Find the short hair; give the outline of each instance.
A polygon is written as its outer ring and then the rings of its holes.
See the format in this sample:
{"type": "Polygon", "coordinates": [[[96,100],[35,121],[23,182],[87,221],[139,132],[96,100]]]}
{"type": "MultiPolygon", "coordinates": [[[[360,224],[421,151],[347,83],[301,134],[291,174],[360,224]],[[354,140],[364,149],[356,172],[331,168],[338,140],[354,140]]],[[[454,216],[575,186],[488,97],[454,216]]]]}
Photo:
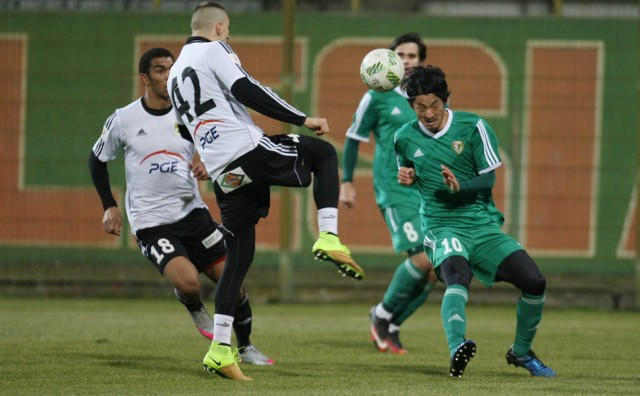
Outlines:
{"type": "Polygon", "coordinates": [[[138,67],[139,73],[148,75],[150,73],[151,63],[152,59],[164,57],[168,57],[175,61],[175,59],[171,52],[164,48],[152,48],[145,52],[140,58],[138,67]]]}
{"type": "Polygon", "coordinates": [[[446,80],[446,75],[438,66],[427,65],[426,67],[422,66],[414,67],[404,78],[401,85],[408,97],[411,104],[416,96],[433,94],[441,99],[446,103],[450,94],[446,80]]]}
{"type": "Polygon", "coordinates": [[[197,5],[192,16],[191,23],[191,30],[199,30],[206,27],[211,26],[217,22],[218,17],[222,15],[226,15],[226,9],[220,4],[216,2],[212,1],[203,1],[197,5]],[[215,15],[214,19],[211,15],[215,15]]]}
{"type": "Polygon", "coordinates": [[[395,50],[400,44],[409,43],[415,43],[418,47],[418,53],[420,62],[422,62],[426,59],[427,55],[427,48],[424,42],[419,34],[415,32],[409,32],[396,37],[393,41],[390,47],[391,50],[395,50]]]}

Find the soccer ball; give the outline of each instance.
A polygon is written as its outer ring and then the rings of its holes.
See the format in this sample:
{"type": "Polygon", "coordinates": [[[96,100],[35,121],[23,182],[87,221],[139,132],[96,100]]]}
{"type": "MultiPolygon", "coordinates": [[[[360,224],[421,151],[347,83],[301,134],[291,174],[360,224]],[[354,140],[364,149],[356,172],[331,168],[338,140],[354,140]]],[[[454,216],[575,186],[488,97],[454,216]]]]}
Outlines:
{"type": "Polygon", "coordinates": [[[360,73],[362,81],[372,90],[383,92],[391,90],[398,86],[404,76],[404,67],[403,62],[399,55],[392,50],[381,48],[372,50],[364,57],[360,66],[360,73]]]}

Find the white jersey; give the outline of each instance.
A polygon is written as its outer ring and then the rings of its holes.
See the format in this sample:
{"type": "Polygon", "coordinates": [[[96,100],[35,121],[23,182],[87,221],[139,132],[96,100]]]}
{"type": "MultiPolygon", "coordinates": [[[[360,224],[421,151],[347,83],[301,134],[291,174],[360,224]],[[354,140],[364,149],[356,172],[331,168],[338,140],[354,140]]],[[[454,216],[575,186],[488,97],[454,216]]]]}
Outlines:
{"type": "Polygon", "coordinates": [[[174,115],[171,109],[157,111],[144,106],[141,98],[122,108],[117,109],[105,122],[102,134],[93,147],[94,154],[102,162],[114,160],[120,148],[124,151],[126,178],[126,211],[133,233],[139,230],[160,225],[174,223],[183,218],[195,208],[207,208],[200,195],[196,179],[191,173],[189,166],[192,162],[194,151],[193,144],[185,140],[176,132],[174,115]]]}
{"type": "Polygon", "coordinates": [[[205,165],[209,174],[214,180],[230,162],[257,147],[264,133],[252,120],[245,106],[237,100],[231,92],[231,88],[236,81],[246,77],[259,89],[278,105],[297,115],[305,116],[281,99],[268,88],[263,87],[242,69],[239,59],[227,43],[194,37],[184,46],[169,75],[169,89],[178,121],[186,126],[205,165]]]}

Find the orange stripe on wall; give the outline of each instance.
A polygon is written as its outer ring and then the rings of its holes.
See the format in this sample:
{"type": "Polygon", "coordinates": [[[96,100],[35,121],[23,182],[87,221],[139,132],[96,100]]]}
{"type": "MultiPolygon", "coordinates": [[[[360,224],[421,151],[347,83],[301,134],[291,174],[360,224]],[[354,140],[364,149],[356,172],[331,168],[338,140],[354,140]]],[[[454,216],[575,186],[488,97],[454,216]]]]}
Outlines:
{"type": "Polygon", "coordinates": [[[527,194],[526,217],[526,248],[538,251],[579,251],[588,252],[591,248],[590,234],[593,217],[593,196],[597,131],[598,59],[598,47],[554,46],[549,48],[542,45],[531,49],[529,105],[529,115],[525,129],[528,133],[528,144],[525,148],[528,161],[525,165],[527,194]]]}
{"type": "Polygon", "coordinates": [[[21,165],[24,161],[21,145],[25,135],[24,127],[27,65],[26,59],[27,47],[27,36],[18,34],[0,36],[0,78],[3,100],[0,110],[0,170],[0,218],[2,222],[0,229],[0,243],[13,245],[102,246],[117,246],[119,239],[106,236],[101,226],[102,209],[96,193],[90,189],[84,189],[33,187],[23,188],[22,184],[21,165]]]}

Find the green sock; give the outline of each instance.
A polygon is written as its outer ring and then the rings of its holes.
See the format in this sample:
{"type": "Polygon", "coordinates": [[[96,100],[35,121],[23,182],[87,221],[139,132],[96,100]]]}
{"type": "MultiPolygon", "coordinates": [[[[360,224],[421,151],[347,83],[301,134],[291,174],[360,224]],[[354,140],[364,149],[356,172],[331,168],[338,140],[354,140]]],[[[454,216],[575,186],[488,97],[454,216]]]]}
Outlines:
{"type": "Polygon", "coordinates": [[[466,315],[465,310],[468,299],[468,291],[464,286],[458,285],[451,285],[446,288],[441,305],[441,316],[445,333],[449,347],[451,357],[458,346],[465,340],[466,328],[466,315]]]}
{"type": "Polygon", "coordinates": [[[408,303],[404,305],[403,309],[396,311],[394,310],[392,324],[399,326],[415,312],[426,300],[430,292],[434,288],[435,284],[427,282],[423,277],[423,279],[411,294],[408,303]]]}
{"type": "Polygon", "coordinates": [[[524,356],[529,353],[533,339],[535,336],[537,329],[542,317],[542,313],[545,299],[544,295],[533,296],[523,293],[518,301],[516,313],[517,317],[516,333],[513,348],[514,353],[518,356],[524,356]]]}
{"type": "Polygon", "coordinates": [[[387,310],[395,315],[405,310],[411,301],[415,294],[415,290],[421,286],[425,275],[413,265],[410,259],[405,259],[397,268],[383,298],[383,306],[387,310]]]}

